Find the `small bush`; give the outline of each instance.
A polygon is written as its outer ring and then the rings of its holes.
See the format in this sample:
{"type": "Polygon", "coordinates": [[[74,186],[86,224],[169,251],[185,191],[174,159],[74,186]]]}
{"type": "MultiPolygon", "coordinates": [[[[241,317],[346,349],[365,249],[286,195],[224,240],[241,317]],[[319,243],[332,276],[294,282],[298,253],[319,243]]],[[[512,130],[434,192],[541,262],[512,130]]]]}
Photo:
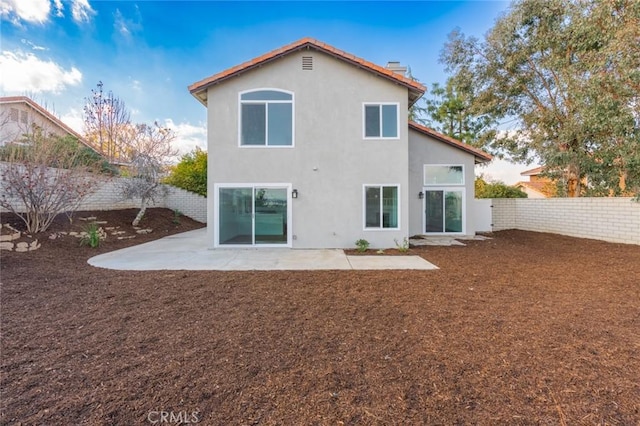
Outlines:
{"type": "Polygon", "coordinates": [[[399,243],[397,239],[394,239],[394,241],[399,252],[404,253],[408,252],[409,248],[410,248],[408,239],[405,236],[402,243],[399,243]]]}
{"type": "Polygon", "coordinates": [[[87,233],[81,238],[80,245],[87,245],[92,248],[96,248],[99,247],[102,238],[101,231],[97,224],[93,223],[89,223],[83,232],[87,233]]]}
{"type": "Polygon", "coordinates": [[[355,242],[356,248],[357,246],[357,251],[361,253],[366,252],[370,244],[367,240],[363,239],[360,239],[355,242]]]}

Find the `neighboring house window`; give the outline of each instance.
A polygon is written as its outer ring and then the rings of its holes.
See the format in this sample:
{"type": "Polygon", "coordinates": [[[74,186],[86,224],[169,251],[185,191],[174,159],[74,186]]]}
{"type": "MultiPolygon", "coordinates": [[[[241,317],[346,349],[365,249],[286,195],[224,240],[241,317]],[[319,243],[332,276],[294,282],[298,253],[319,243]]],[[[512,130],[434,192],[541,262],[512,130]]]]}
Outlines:
{"type": "Polygon", "coordinates": [[[463,165],[424,165],[424,186],[433,185],[464,185],[464,170],[463,165]]]}
{"type": "Polygon", "coordinates": [[[364,104],[364,139],[373,139],[397,139],[399,134],[399,114],[398,116],[399,106],[397,103],[381,103],[377,104],[364,104]]]}
{"type": "Polygon", "coordinates": [[[10,121],[14,122],[18,122],[19,120],[19,110],[15,108],[11,108],[10,111],[10,121]]]}
{"type": "Polygon", "coordinates": [[[399,229],[399,185],[364,185],[364,221],[365,229],[399,229]]]}
{"type": "Polygon", "coordinates": [[[283,91],[267,89],[240,93],[240,146],[293,146],[293,93],[283,91]]]}
{"type": "Polygon", "coordinates": [[[20,121],[25,124],[29,123],[28,122],[28,112],[26,111],[20,111],[20,121]]]}

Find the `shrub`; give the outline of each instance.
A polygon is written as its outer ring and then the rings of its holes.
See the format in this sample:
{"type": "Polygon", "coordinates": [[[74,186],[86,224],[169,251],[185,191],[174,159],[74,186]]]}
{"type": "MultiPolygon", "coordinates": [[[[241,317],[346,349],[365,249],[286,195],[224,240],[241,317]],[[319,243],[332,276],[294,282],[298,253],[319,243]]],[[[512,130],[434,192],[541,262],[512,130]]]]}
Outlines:
{"type": "Polygon", "coordinates": [[[356,248],[357,246],[357,251],[361,253],[365,252],[368,248],[370,244],[367,240],[363,239],[360,239],[355,242],[356,248]]]}
{"type": "Polygon", "coordinates": [[[196,147],[195,150],[182,156],[180,162],[172,168],[169,176],[165,179],[165,183],[196,193],[203,196],[207,196],[207,153],[196,147]]]}
{"type": "Polygon", "coordinates": [[[528,196],[525,192],[518,188],[504,184],[503,182],[493,182],[489,183],[480,177],[475,179],[475,198],[527,198],[528,196]]]}
{"type": "Polygon", "coordinates": [[[100,244],[102,238],[101,231],[97,224],[93,223],[89,223],[85,229],[86,235],[83,235],[80,242],[81,245],[87,245],[92,248],[97,248],[100,244]]]}
{"type": "Polygon", "coordinates": [[[399,252],[404,253],[408,252],[408,251],[410,247],[408,239],[405,236],[402,243],[399,243],[397,239],[394,239],[397,249],[399,252]]]}

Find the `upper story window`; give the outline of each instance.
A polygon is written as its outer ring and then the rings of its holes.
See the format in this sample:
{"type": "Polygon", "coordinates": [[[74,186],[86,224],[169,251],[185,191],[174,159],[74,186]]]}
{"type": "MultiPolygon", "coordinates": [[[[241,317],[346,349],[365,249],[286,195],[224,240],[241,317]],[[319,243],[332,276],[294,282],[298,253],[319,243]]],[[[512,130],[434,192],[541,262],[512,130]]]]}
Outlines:
{"type": "Polygon", "coordinates": [[[364,139],[397,139],[399,136],[399,105],[396,103],[366,103],[364,106],[364,139]]]}
{"type": "Polygon", "coordinates": [[[288,147],[293,146],[293,93],[285,91],[270,89],[262,89],[240,93],[240,146],[251,147],[267,146],[282,147],[288,147]]]}
{"type": "Polygon", "coordinates": [[[464,169],[463,165],[424,165],[424,186],[433,185],[464,185],[464,169]]]}

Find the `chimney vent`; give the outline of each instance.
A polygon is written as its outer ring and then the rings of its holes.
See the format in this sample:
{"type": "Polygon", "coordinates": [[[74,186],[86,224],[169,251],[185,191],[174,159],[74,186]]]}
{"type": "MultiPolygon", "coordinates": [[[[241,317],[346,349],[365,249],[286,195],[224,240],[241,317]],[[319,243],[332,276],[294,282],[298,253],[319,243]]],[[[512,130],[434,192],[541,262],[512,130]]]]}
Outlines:
{"type": "Polygon", "coordinates": [[[386,66],[387,69],[403,76],[405,76],[407,71],[407,67],[406,66],[402,66],[399,61],[389,61],[386,66]]]}

